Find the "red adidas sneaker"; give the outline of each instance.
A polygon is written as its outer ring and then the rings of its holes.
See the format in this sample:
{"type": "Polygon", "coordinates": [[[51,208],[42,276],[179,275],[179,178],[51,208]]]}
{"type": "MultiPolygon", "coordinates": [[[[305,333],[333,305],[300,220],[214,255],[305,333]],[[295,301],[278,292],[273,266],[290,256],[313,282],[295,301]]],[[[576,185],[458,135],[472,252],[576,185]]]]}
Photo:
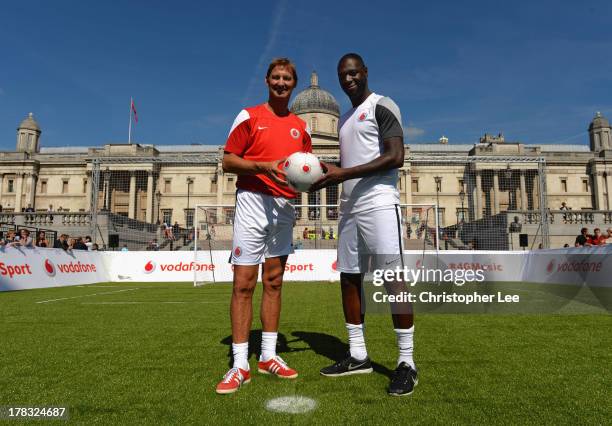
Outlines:
{"type": "Polygon", "coordinates": [[[260,361],[258,363],[258,372],[265,374],[272,374],[278,377],[286,379],[295,379],[298,375],[297,371],[288,367],[288,366],[281,357],[277,355],[269,360],[264,362],[260,361]]]}
{"type": "Polygon", "coordinates": [[[232,368],[226,373],[221,382],[217,385],[216,389],[216,393],[221,394],[228,394],[236,392],[242,385],[250,382],[250,371],[239,368],[232,368]]]}

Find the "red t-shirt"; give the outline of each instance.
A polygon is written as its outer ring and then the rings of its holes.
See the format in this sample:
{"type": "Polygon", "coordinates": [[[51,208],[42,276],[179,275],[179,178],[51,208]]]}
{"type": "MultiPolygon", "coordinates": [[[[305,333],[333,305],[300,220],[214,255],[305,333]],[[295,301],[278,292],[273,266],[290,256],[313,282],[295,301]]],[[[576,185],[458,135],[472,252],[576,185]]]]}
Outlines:
{"type": "MultiPolygon", "coordinates": [[[[296,152],[312,152],[310,132],[305,122],[292,113],[282,117],[277,116],[262,104],[241,111],[236,118],[230,131],[224,150],[229,153],[233,153],[247,160],[260,161],[273,161],[282,159],[296,152]]],[[[276,197],[295,198],[297,194],[289,188],[280,186],[269,177],[263,174],[239,176],[236,184],[237,188],[271,195],[276,197]]]]}
{"type": "Polygon", "coordinates": [[[590,244],[595,245],[604,245],[606,244],[607,236],[601,235],[601,233],[599,237],[597,237],[594,235],[591,236],[588,241],[589,241],[590,244]]]}

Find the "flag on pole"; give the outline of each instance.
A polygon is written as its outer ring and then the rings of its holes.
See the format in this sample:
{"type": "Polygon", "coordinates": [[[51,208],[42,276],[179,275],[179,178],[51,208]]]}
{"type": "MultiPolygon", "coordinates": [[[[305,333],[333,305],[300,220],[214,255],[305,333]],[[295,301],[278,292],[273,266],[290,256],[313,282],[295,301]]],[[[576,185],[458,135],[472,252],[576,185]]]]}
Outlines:
{"type": "Polygon", "coordinates": [[[138,118],[136,109],[135,104],[132,98],[131,103],[131,109],[134,115],[135,122],[137,123],[138,122],[138,118]]]}

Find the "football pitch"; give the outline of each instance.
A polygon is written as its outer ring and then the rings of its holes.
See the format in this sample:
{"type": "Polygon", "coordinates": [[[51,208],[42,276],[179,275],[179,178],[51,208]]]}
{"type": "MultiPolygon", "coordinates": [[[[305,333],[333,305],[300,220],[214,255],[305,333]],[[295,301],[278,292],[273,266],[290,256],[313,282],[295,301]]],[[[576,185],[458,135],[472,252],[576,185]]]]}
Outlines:
{"type": "Polygon", "coordinates": [[[301,375],[295,380],[283,380],[256,373],[256,354],[259,350],[260,328],[258,317],[261,285],[256,292],[255,313],[250,349],[252,381],[232,396],[215,395],[215,387],[230,363],[229,284],[216,284],[195,288],[189,283],[112,283],[83,286],[0,293],[2,340],[0,347],[0,406],[63,406],[69,408],[70,420],[80,423],[123,424],[311,424],[489,423],[602,424],[611,422],[612,317],[598,308],[574,309],[571,314],[509,315],[477,314],[423,314],[416,317],[415,358],[419,372],[419,384],[412,395],[400,398],[387,396],[386,388],[398,354],[391,322],[387,315],[369,315],[366,320],[366,340],[375,370],[373,374],[334,378],[319,376],[319,369],[343,357],[348,351],[338,283],[285,283],[277,352],[301,375]],[[269,410],[270,399],[298,396],[312,399],[317,405],[307,413],[293,414],[269,410]]]}

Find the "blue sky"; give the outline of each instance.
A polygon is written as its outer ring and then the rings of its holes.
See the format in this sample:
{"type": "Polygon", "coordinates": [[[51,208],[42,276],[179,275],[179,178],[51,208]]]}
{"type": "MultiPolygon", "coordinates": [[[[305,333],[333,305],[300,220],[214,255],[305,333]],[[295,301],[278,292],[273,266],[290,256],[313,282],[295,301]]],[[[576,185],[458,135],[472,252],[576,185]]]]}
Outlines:
{"type": "Polygon", "coordinates": [[[588,143],[587,127],[596,110],[612,119],[612,2],[595,0],[582,5],[574,1],[499,2],[461,1],[415,2],[411,1],[291,2],[285,0],[252,2],[140,1],[55,1],[6,2],[0,15],[0,150],[14,150],[16,126],[31,111],[43,129],[42,146],[98,145],[127,141],[130,96],[134,96],[140,119],[132,134],[136,142],[154,144],[223,144],[233,119],[242,107],[263,102],[268,95],[263,80],[267,64],[274,56],[288,56],[296,62],[300,76],[299,89],[307,87],[311,70],[317,70],[321,86],[334,95],[344,111],[349,105],[336,80],[335,67],[339,56],[351,50],[362,54],[370,70],[370,88],[393,98],[402,109],[407,143],[435,142],[444,133],[452,143],[474,143],[484,133],[503,132],[507,139],[531,143],[588,143]]]}

